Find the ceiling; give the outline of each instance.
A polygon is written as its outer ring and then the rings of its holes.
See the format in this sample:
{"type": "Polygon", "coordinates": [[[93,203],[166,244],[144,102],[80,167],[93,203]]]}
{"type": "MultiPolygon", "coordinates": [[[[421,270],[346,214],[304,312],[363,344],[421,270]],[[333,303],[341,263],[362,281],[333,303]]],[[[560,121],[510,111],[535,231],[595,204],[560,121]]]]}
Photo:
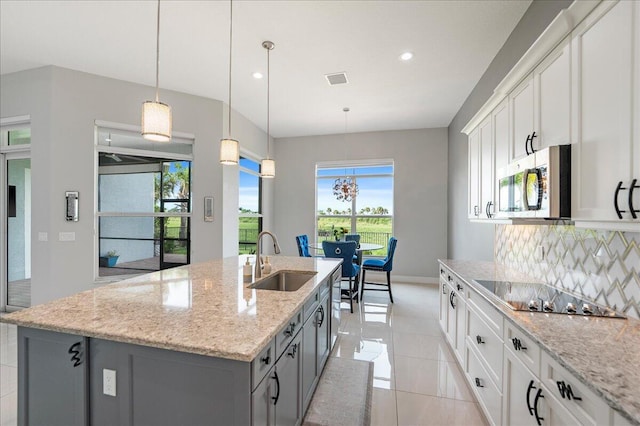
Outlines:
{"type": "MultiPolygon", "coordinates": [[[[266,129],[266,79],[258,80],[251,77],[254,71],[266,72],[266,51],[260,44],[265,40],[272,40],[276,47],[271,53],[271,136],[280,137],[342,133],[345,129],[344,107],[349,106],[348,131],[353,132],[442,127],[448,125],[532,1],[364,1],[283,1],[235,0],[233,4],[233,63],[232,107],[261,128],[266,129]],[[348,84],[329,87],[324,74],[347,72],[348,84]],[[398,58],[405,50],[415,53],[411,61],[403,62],[398,58]]],[[[151,86],[155,86],[156,1],[100,1],[68,0],[22,1],[0,0],[0,74],[49,65],[54,65],[151,86]]],[[[162,0],[161,5],[160,45],[160,88],[173,90],[228,101],[229,1],[162,0]]],[[[174,108],[174,117],[182,113],[174,108]]],[[[155,94],[150,88],[149,99],[155,94]]]]}

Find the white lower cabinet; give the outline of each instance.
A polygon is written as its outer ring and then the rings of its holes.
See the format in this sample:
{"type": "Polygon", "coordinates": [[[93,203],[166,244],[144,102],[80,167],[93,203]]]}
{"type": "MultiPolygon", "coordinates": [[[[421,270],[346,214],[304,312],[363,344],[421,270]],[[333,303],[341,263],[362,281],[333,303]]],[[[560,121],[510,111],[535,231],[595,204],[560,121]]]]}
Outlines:
{"type": "Polygon", "coordinates": [[[580,425],[580,423],[539,381],[510,350],[505,350],[504,380],[503,419],[504,424],[528,426],[557,425],[580,425]]]}
{"type": "Polygon", "coordinates": [[[629,425],[629,421],[612,408],[534,341],[532,336],[524,331],[469,284],[442,264],[440,270],[440,325],[487,420],[492,424],[545,426],[552,425],[629,425]]]}
{"type": "Polygon", "coordinates": [[[500,390],[501,384],[499,385],[494,382],[491,375],[480,360],[481,357],[473,347],[474,346],[468,344],[466,350],[466,357],[465,374],[477,399],[485,414],[489,422],[494,425],[501,425],[502,395],[500,390]]]}
{"type": "Polygon", "coordinates": [[[559,400],[563,402],[566,409],[576,417],[582,425],[601,425],[610,423],[608,405],[578,380],[555,360],[550,357],[547,353],[542,353],[541,370],[540,378],[544,386],[559,400]]]}

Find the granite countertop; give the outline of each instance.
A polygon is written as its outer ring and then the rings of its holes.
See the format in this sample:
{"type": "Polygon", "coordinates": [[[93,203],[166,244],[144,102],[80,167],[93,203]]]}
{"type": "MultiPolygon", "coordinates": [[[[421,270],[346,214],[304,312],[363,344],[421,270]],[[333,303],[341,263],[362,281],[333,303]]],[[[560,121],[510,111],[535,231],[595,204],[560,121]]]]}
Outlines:
{"type": "Polygon", "coordinates": [[[622,319],[565,315],[514,311],[498,303],[496,298],[483,287],[475,283],[473,279],[488,280],[507,280],[515,282],[539,282],[521,273],[492,262],[448,260],[439,260],[502,312],[508,320],[530,336],[544,350],[597,394],[604,398],[612,407],[634,422],[640,425],[640,321],[632,318],[622,319]]]}
{"type": "Polygon", "coordinates": [[[272,274],[279,270],[316,271],[316,275],[297,291],[286,292],[248,289],[242,277],[242,265],[248,256],[236,256],[159,271],[132,278],[19,311],[2,317],[2,322],[23,326],[166,349],[243,361],[252,361],[259,353],[342,261],[333,259],[271,256],[272,274]]]}

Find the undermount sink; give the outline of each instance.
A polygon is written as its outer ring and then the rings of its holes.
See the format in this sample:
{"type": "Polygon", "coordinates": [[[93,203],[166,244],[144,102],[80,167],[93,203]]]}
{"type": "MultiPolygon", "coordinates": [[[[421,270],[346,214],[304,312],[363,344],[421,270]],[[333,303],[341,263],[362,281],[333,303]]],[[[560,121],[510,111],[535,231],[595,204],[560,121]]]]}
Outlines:
{"type": "Polygon", "coordinates": [[[304,285],[315,276],[318,272],[308,271],[279,271],[277,273],[264,278],[250,285],[249,288],[265,290],[284,291],[296,291],[304,285]]]}

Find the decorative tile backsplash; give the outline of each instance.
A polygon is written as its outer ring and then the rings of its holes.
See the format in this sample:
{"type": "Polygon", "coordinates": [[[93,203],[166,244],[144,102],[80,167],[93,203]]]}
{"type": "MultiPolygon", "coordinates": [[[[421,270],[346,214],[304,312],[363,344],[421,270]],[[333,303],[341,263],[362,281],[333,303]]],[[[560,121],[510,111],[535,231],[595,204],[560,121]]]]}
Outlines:
{"type": "Polygon", "coordinates": [[[606,305],[624,313],[630,317],[640,318],[640,233],[623,232],[576,228],[572,226],[550,225],[496,225],[494,256],[496,262],[520,271],[554,286],[606,305]]]}

